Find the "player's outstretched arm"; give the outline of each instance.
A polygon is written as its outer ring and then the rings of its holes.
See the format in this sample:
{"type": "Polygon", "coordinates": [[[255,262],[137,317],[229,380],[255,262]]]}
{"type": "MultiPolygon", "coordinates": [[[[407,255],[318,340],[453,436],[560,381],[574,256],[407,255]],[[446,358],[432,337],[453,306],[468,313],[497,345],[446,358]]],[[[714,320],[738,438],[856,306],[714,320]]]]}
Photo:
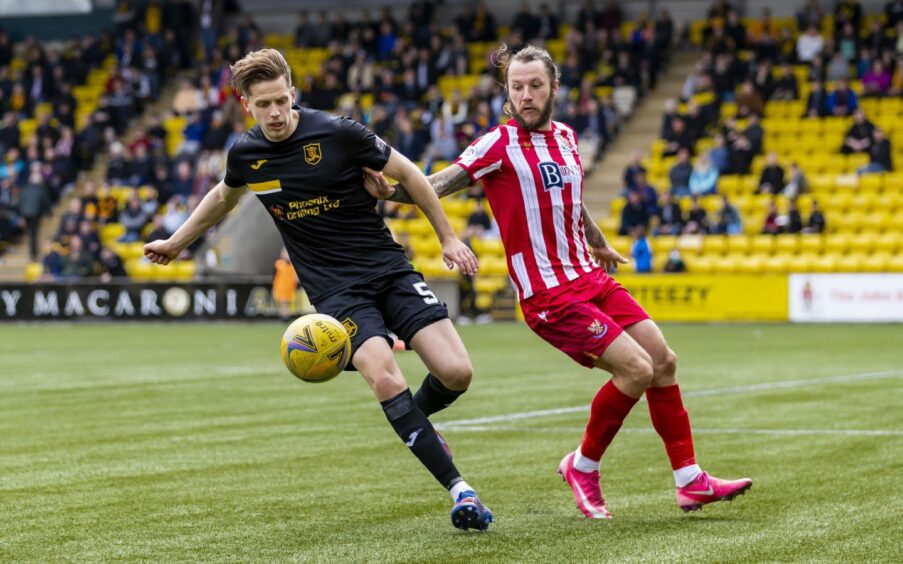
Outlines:
{"type": "Polygon", "coordinates": [[[413,202],[421,208],[438,236],[443,250],[443,257],[447,266],[451,269],[456,264],[464,274],[471,275],[475,274],[477,270],[477,261],[476,257],[469,247],[459,240],[446,216],[435,191],[427,179],[416,165],[396,150],[392,149],[389,159],[382,171],[387,175],[398,180],[404,185],[413,202]]]}
{"type": "Polygon", "coordinates": [[[220,221],[238,202],[245,189],[232,188],[227,186],[222,181],[206,194],[190,217],[177,230],[172,236],[165,240],[152,241],[144,246],[144,254],[152,262],[165,265],[176,258],[183,250],[211,227],[220,221]]]}
{"type": "Polygon", "coordinates": [[[629,261],[611,247],[596,223],[589,214],[585,204],[582,204],[582,215],[585,234],[593,255],[598,264],[610,273],[614,271],[618,263],[626,264],[629,261]]]}
{"type": "MultiPolygon", "coordinates": [[[[372,170],[365,167],[364,172],[365,187],[372,197],[379,199],[386,199],[402,203],[412,204],[414,202],[404,185],[400,183],[392,185],[388,182],[381,172],[372,170]]],[[[469,175],[463,168],[456,164],[453,164],[427,178],[439,198],[452,194],[472,185],[469,175]]]]}

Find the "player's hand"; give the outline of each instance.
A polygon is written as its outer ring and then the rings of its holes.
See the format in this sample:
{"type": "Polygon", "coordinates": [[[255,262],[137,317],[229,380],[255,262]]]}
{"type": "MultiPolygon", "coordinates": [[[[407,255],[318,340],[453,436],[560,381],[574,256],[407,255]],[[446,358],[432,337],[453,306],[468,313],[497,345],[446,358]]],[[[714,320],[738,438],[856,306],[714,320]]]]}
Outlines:
{"type": "Polygon", "coordinates": [[[625,264],[630,262],[606,243],[605,247],[591,247],[592,254],[596,261],[606,272],[610,274],[614,272],[618,264],[625,264]]]}
{"type": "Polygon", "coordinates": [[[362,167],[364,174],[364,186],[367,191],[373,198],[382,200],[389,199],[395,192],[395,187],[391,185],[380,171],[376,171],[366,167],[362,167]]]}
{"type": "Polygon", "coordinates": [[[455,238],[442,243],[443,258],[446,265],[451,270],[456,264],[462,273],[471,276],[477,273],[478,269],[478,261],[472,250],[459,239],[455,238]]]}
{"type": "Polygon", "coordinates": [[[169,239],[165,240],[157,240],[147,243],[144,247],[144,254],[151,262],[162,265],[166,265],[177,257],[181,251],[169,242],[169,239]]]}

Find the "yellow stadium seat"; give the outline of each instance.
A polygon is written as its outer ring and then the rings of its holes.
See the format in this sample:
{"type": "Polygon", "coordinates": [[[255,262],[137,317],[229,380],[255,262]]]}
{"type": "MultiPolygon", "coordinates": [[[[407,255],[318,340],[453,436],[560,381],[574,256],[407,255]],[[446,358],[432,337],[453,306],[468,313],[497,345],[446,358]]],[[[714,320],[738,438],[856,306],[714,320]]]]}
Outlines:
{"type": "Polygon", "coordinates": [[[875,246],[876,236],[870,233],[860,233],[849,237],[849,252],[870,253],[875,246]]]}
{"type": "Polygon", "coordinates": [[[196,272],[196,263],[192,260],[183,260],[176,263],[176,277],[178,280],[187,281],[193,280],[196,272]]]}
{"type": "Polygon", "coordinates": [[[506,259],[495,255],[487,255],[480,258],[480,273],[489,276],[508,276],[508,269],[506,259]]]}
{"type": "Polygon", "coordinates": [[[746,255],[750,250],[751,246],[749,237],[744,235],[733,235],[728,237],[728,252],[732,255],[746,255]]]}
{"type": "Polygon", "coordinates": [[[875,254],[864,255],[861,259],[860,271],[864,272],[875,273],[886,272],[888,269],[888,264],[891,259],[891,255],[886,253],[873,253],[875,254]]]}
{"type": "Polygon", "coordinates": [[[736,175],[728,175],[724,176],[721,176],[718,181],[718,192],[731,196],[741,194],[743,190],[740,177],[736,175]]]}
{"type": "Polygon", "coordinates": [[[903,253],[899,253],[891,256],[886,265],[888,272],[903,272],[903,253]]]}
{"type": "Polygon", "coordinates": [[[507,284],[507,279],[503,277],[491,276],[477,276],[474,281],[474,287],[477,292],[480,293],[494,294],[503,289],[507,284]]]}
{"type": "Polygon", "coordinates": [[[715,259],[713,265],[713,271],[719,274],[731,274],[741,272],[742,264],[746,261],[746,257],[742,255],[730,254],[715,259]]]}
{"type": "MultiPolygon", "coordinates": [[[[884,188],[886,192],[898,194],[903,193],[903,173],[899,172],[894,172],[886,175],[884,181],[884,188]]],[[[903,147],[903,142],[899,145],[897,145],[899,152],[899,148],[903,147]]]]}
{"type": "Polygon", "coordinates": [[[683,235],[677,239],[677,248],[684,254],[698,255],[702,252],[705,236],[701,235],[683,235]]]}
{"type": "Polygon", "coordinates": [[[434,237],[410,237],[410,246],[416,256],[433,257],[442,255],[442,247],[438,240],[434,237]]]}
{"type": "Polygon", "coordinates": [[[837,259],[832,255],[823,255],[815,257],[812,263],[812,272],[824,273],[837,272],[837,259]]]}
{"type": "Polygon", "coordinates": [[[132,279],[142,281],[150,280],[152,277],[152,267],[151,263],[146,262],[136,259],[135,259],[126,263],[128,274],[132,279]],[[130,263],[132,267],[128,267],[130,263]]]}
{"type": "Polygon", "coordinates": [[[677,241],[677,236],[662,236],[659,236],[652,239],[653,247],[653,253],[666,253],[675,248],[677,241]]]}
{"type": "Polygon", "coordinates": [[[800,250],[800,236],[796,235],[781,235],[775,238],[775,252],[784,255],[794,255],[800,250]]]}
{"type": "Polygon", "coordinates": [[[865,174],[859,177],[859,190],[862,192],[877,192],[884,188],[884,174],[878,173],[872,173],[870,174],[865,174]]]}
{"type": "Polygon", "coordinates": [[[765,258],[763,262],[765,273],[786,273],[790,270],[791,264],[791,258],[785,255],[776,255],[765,258]]]}
{"type": "Polygon", "coordinates": [[[103,226],[100,231],[100,238],[102,243],[107,246],[117,240],[125,234],[126,229],[122,224],[116,223],[112,223],[103,226]]]}
{"type": "Polygon", "coordinates": [[[765,270],[765,261],[768,257],[766,255],[758,254],[753,254],[742,259],[739,265],[738,272],[742,274],[762,274],[765,270]]]}
{"type": "Polygon", "coordinates": [[[709,274],[714,272],[721,257],[717,257],[703,255],[699,256],[685,258],[685,262],[688,272],[703,274],[709,274]]]}
{"type": "Polygon", "coordinates": [[[831,255],[837,255],[844,254],[849,249],[850,239],[849,235],[832,234],[825,236],[824,243],[825,252],[831,255]]]}
{"type": "Polygon", "coordinates": [[[843,233],[852,233],[857,231],[867,224],[868,226],[868,221],[864,213],[854,210],[850,210],[844,213],[836,213],[832,215],[832,223],[831,227],[832,231],[843,233]]]}
{"type": "Polygon", "coordinates": [[[43,274],[43,266],[41,262],[30,262],[26,265],[25,272],[25,278],[27,282],[34,282],[40,279],[43,274]]]}
{"type": "Polygon", "coordinates": [[[505,257],[504,248],[501,239],[497,238],[482,238],[484,239],[474,240],[472,244],[474,244],[474,250],[480,255],[488,255],[505,257]]]}
{"type": "Polygon", "coordinates": [[[819,255],[811,253],[803,253],[795,257],[789,266],[788,272],[802,273],[813,272],[814,268],[813,266],[815,261],[819,255]]]}
{"type": "Polygon", "coordinates": [[[888,211],[880,210],[882,211],[874,211],[865,215],[864,222],[861,226],[861,229],[869,231],[887,231],[899,233],[901,226],[898,220],[888,211]]]}
{"type": "Polygon", "coordinates": [[[799,239],[800,245],[800,253],[812,253],[819,254],[823,251],[824,245],[824,236],[817,234],[802,234],[799,239]]]}
{"type": "Polygon", "coordinates": [[[751,249],[753,253],[757,253],[763,255],[768,255],[772,254],[775,248],[775,241],[776,237],[772,235],[756,235],[751,238],[751,249]]]}
{"type": "Polygon", "coordinates": [[[856,254],[849,254],[837,258],[837,271],[851,273],[860,271],[862,264],[862,255],[856,254]]]}
{"type": "Polygon", "coordinates": [[[618,236],[610,239],[609,242],[612,247],[616,250],[620,252],[629,252],[632,244],[632,241],[630,237],[622,236],[618,236]]]}
{"type": "Polygon", "coordinates": [[[703,243],[703,251],[708,255],[719,255],[724,253],[728,247],[727,237],[719,235],[706,236],[703,243]]]}
{"type": "Polygon", "coordinates": [[[874,248],[876,252],[893,254],[899,249],[903,243],[903,236],[898,232],[894,233],[886,233],[876,236],[874,243],[874,248]]]}

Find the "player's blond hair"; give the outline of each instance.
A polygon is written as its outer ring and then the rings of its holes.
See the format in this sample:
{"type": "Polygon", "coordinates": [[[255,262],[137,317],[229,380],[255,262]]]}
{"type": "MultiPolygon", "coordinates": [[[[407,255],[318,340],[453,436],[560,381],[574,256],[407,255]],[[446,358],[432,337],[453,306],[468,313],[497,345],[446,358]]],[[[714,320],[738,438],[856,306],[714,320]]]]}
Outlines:
{"type": "Polygon", "coordinates": [[[250,52],[241,59],[231,66],[233,88],[245,96],[250,96],[250,87],[256,83],[285,77],[287,86],[291,88],[291,70],[286,60],[278,50],[267,48],[250,52]]]}
{"type": "Polygon", "coordinates": [[[518,51],[513,53],[509,52],[509,47],[503,42],[497,52],[498,62],[503,70],[504,82],[503,86],[506,96],[506,101],[503,108],[506,114],[513,115],[513,112],[508,91],[508,75],[510,67],[513,62],[528,63],[535,61],[541,61],[546,70],[549,78],[550,87],[556,81],[560,79],[560,70],[549,52],[545,49],[529,44],[518,51]]]}

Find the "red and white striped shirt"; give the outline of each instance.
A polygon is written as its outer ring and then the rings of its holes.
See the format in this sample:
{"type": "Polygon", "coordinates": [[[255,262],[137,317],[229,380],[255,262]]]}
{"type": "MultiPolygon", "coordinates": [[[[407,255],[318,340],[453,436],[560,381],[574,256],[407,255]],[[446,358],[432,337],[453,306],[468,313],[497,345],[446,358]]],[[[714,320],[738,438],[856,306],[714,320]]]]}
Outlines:
{"type": "Polygon", "coordinates": [[[473,142],[455,162],[469,173],[472,181],[482,180],[485,193],[499,227],[511,277],[521,301],[544,291],[563,291],[569,282],[599,269],[591,257],[582,222],[582,205],[583,171],[577,148],[577,137],[573,130],[565,124],[553,121],[551,131],[529,131],[522,128],[513,119],[506,124],[497,126],[473,142]]]}

